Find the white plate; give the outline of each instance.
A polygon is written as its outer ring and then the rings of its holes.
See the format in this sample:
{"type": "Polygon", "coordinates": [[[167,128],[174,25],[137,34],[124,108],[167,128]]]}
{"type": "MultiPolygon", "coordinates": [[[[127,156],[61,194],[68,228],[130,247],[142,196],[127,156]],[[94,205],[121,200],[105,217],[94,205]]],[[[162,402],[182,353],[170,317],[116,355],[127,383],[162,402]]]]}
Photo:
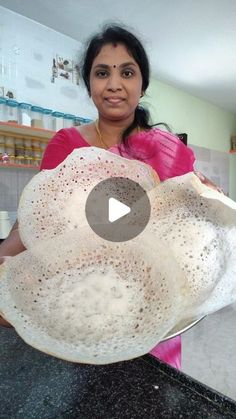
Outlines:
{"type": "Polygon", "coordinates": [[[202,317],[197,319],[185,320],[176,325],[162,340],[163,341],[173,338],[185,332],[191,328],[195,325],[199,323],[205,316],[202,317]]]}

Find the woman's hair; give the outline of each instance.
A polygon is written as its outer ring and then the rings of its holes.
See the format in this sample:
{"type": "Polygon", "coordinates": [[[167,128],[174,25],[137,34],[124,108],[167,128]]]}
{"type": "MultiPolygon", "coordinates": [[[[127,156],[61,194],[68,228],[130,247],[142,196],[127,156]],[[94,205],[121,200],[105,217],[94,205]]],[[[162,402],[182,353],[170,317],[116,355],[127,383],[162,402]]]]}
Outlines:
{"type": "MultiPolygon", "coordinates": [[[[102,31],[96,34],[88,41],[83,58],[83,61],[81,67],[81,73],[88,92],[90,95],[90,74],[92,66],[94,60],[101,50],[103,46],[110,43],[115,44],[119,43],[124,45],[137,63],[140,69],[142,77],[142,92],[145,92],[149,84],[150,72],[150,67],[147,55],[140,41],[130,32],[126,29],[120,26],[111,24],[113,25],[107,25],[103,27],[102,31]]],[[[149,129],[154,126],[149,123],[150,118],[149,111],[139,104],[135,110],[134,120],[125,130],[122,134],[122,143],[129,148],[128,143],[128,136],[135,128],[139,127],[145,129],[149,129]]],[[[154,125],[163,125],[161,123],[154,125]]]]}

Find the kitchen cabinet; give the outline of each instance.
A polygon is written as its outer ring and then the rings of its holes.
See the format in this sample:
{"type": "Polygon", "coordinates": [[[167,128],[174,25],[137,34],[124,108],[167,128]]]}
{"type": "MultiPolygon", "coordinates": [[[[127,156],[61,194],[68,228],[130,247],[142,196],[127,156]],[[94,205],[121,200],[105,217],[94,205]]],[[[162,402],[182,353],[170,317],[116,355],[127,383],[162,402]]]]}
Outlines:
{"type": "MultiPolygon", "coordinates": [[[[40,128],[35,128],[16,124],[3,122],[0,122],[0,136],[9,137],[14,137],[15,139],[19,138],[24,140],[31,139],[32,147],[38,143],[43,144],[44,148],[55,132],[51,131],[40,128]]],[[[40,165],[26,164],[20,164],[12,163],[6,162],[8,163],[1,163],[0,166],[2,168],[11,167],[16,168],[25,168],[30,169],[28,168],[36,169],[40,165]]]]}

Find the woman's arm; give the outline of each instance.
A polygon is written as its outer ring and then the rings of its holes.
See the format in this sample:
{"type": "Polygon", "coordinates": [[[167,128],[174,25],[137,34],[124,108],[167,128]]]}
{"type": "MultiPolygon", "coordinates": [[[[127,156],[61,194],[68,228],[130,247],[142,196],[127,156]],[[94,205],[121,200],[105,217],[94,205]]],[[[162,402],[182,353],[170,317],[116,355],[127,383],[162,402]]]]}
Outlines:
{"type": "Polygon", "coordinates": [[[14,256],[20,253],[25,250],[25,248],[20,238],[18,228],[18,221],[16,221],[11,231],[10,231],[9,235],[3,242],[0,246],[0,264],[1,262],[1,258],[5,257],[6,256],[14,256]]]}
{"type": "MultiPolygon", "coordinates": [[[[18,228],[18,221],[16,221],[9,235],[3,242],[0,246],[0,264],[4,262],[4,258],[8,256],[14,256],[20,253],[25,250],[25,248],[20,238],[18,228]]],[[[0,316],[0,325],[3,326],[10,327],[11,325],[5,320],[0,316]]]]}
{"type": "Polygon", "coordinates": [[[222,189],[217,185],[213,183],[213,182],[200,172],[198,171],[194,171],[195,175],[198,176],[198,177],[202,183],[211,188],[221,193],[224,193],[222,189]]]}

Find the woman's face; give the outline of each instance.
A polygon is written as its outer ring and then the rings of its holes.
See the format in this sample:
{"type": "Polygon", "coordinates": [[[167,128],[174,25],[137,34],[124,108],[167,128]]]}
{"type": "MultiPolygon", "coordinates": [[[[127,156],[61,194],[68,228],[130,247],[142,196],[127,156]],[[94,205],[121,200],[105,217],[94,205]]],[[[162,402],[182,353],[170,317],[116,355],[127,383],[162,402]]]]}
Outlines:
{"type": "Polygon", "coordinates": [[[101,50],[94,60],[91,70],[90,77],[90,92],[94,103],[97,108],[100,115],[108,119],[115,120],[120,120],[129,118],[133,118],[135,109],[139,102],[140,96],[142,92],[142,77],[140,69],[137,63],[134,59],[128,52],[126,48],[123,44],[106,44],[101,50]]]}

